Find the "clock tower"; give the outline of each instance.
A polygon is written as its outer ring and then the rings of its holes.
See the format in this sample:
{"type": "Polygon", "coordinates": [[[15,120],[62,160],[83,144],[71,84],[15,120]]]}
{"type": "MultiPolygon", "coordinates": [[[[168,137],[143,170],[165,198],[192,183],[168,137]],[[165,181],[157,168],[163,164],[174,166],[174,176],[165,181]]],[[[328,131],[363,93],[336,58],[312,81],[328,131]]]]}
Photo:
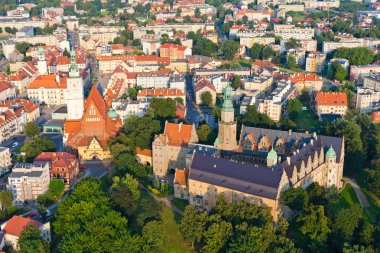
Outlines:
{"type": "Polygon", "coordinates": [[[237,123],[234,118],[234,109],[232,101],[232,89],[229,84],[224,90],[224,94],[223,96],[224,100],[221,115],[221,119],[218,124],[219,129],[217,138],[215,141],[214,146],[219,149],[226,150],[234,150],[238,148],[236,139],[237,123]]]}
{"type": "Polygon", "coordinates": [[[74,119],[81,119],[83,115],[84,107],[84,102],[83,79],[80,77],[79,70],[76,63],[76,58],[75,53],[73,50],[71,53],[71,60],[70,64],[69,75],[67,79],[67,95],[66,93],[67,111],[68,115],[67,119],[73,120],[74,119]]]}

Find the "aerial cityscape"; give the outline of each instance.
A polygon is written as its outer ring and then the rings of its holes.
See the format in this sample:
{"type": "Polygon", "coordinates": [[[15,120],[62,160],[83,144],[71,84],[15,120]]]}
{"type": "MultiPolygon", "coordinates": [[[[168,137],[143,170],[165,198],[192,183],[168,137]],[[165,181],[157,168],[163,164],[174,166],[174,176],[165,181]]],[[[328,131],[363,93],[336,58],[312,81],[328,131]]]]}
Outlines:
{"type": "Polygon", "coordinates": [[[31,0],[0,0],[0,253],[139,253],[266,253],[380,253],[380,2],[376,0],[31,0]]]}

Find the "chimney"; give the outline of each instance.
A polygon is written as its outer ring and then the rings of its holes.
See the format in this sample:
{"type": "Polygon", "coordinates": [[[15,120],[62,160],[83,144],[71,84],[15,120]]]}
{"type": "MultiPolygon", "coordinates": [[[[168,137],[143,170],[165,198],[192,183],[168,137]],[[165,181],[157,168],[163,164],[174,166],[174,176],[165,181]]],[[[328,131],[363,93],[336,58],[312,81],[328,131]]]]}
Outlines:
{"type": "Polygon", "coordinates": [[[60,81],[60,77],[59,74],[56,74],[56,81],[59,85],[60,81]]]}
{"type": "Polygon", "coordinates": [[[288,131],[289,136],[290,135],[292,134],[292,130],[290,128],[288,131]]]}
{"type": "Polygon", "coordinates": [[[286,156],[286,159],[289,165],[291,164],[290,156],[286,156]]]}

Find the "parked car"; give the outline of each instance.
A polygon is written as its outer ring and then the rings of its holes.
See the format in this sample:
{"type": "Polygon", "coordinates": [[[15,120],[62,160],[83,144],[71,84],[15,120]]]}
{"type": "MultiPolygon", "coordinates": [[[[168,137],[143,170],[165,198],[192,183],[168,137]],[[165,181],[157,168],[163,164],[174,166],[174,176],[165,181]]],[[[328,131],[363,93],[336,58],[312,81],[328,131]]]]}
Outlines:
{"type": "Polygon", "coordinates": [[[26,217],[31,218],[33,218],[34,217],[38,215],[35,213],[31,213],[26,217]]]}
{"type": "Polygon", "coordinates": [[[14,148],[18,146],[18,142],[15,142],[12,144],[12,148],[14,148]]]}
{"type": "Polygon", "coordinates": [[[86,168],[86,166],[82,165],[78,168],[81,170],[87,169],[86,168]]]}
{"type": "Polygon", "coordinates": [[[46,210],[45,212],[45,216],[48,217],[52,216],[52,215],[55,213],[49,210],[46,210]]]}

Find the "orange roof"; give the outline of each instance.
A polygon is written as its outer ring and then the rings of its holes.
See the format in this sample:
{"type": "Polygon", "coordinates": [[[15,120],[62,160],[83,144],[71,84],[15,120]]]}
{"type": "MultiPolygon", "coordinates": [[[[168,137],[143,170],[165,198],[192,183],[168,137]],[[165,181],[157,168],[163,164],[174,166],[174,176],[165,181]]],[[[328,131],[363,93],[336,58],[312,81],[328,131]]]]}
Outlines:
{"type": "Polygon", "coordinates": [[[252,66],[264,67],[268,67],[275,68],[276,66],[276,65],[271,63],[267,61],[264,61],[256,59],[252,64],[252,66]]]}
{"type": "Polygon", "coordinates": [[[174,184],[182,185],[187,187],[187,181],[189,173],[189,170],[185,169],[181,169],[177,168],[175,172],[174,184]]]}
{"type": "Polygon", "coordinates": [[[57,82],[55,73],[51,75],[41,75],[36,78],[28,87],[28,89],[37,89],[41,88],[52,89],[66,89],[67,87],[67,83],[66,76],[60,76],[59,79],[59,83],[57,82]]]}
{"type": "Polygon", "coordinates": [[[184,51],[188,48],[185,46],[174,44],[166,43],[162,45],[161,48],[162,49],[170,48],[174,48],[180,51],[184,51]]]}
{"type": "Polygon", "coordinates": [[[91,102],[92,103],[98,108],[98,109],[101,114],[101,115],[105,115],[107,110],[105,102],[102,96],[96,86],[97,85],[93,85],[90,92],[88,97],[85,103],[85,108],[88,108],[91,102]]]}
{"type": "Polygon", "coordinates": [[[318,92],[316,95],[316,100],[317,106],[346,106],[348,105],[347,101],[347,97],[346,93],[330,92],[318,92]]]}
{"type": "Polygon", "coordinates": [[[379,124],[380,122],[380,112],[378,111],[373,111],[375,112],[371,112],[370,116],[375,124],[379,124]]]}
{"type": "Polygon", "coordinates": [[[193,126],[181,123],[179,123],[179,124],[166,122],[164,133],[164,134],[168,136],[169,142],[170,145],[177,146],[187,145],[189,143],[191,139],[191,135],[193,126]]]}
{"type": "Polygon", "coordinates": [[[0,81],[0,92],[2,92],[9,89],[13,88],[15,87],[8,82],[6,81],[0,81]]]}
{"type": "Polygon", "coordinates": [[[111,45],[112,49],[113,50],[124,50],[124,48],[123,44],[113,44],[111,45]]]}
{"type": "Polygon", "coordinates": [[[289,80],[293,83],[303,82],[308,81],[322,81],[322,79],[316,74],[311,74],[299,73],[290,77],[289,80]]]}
{"type": "Polygon", "coordinates": [[[44,224],[41,223],[30,219],[31,218],[26,218],[19,216],[16,215],[9,219],[5,226],[3,230],[6,234],[9,234],[14,236],[19,237],[21,232],[23,231],[26,226],[30,225],[34,225],[38,227],[44,224]]]}
{"type": "Polygon", "coordinates": [[[185,96],[185,95],[181,90],[174,88],[163,88],[159,89],[145,89],[141,91],[138,95],[138,97],[176,97],[185,96]]]}
{"type": "Polygon", "coordinates": [[[151,157],[152,155],[152,150],[148,149],[142,149],[139,147],[135,147],[137,148],[135,150],[136,154],[140,155],[147,156],[151,157]]]}

